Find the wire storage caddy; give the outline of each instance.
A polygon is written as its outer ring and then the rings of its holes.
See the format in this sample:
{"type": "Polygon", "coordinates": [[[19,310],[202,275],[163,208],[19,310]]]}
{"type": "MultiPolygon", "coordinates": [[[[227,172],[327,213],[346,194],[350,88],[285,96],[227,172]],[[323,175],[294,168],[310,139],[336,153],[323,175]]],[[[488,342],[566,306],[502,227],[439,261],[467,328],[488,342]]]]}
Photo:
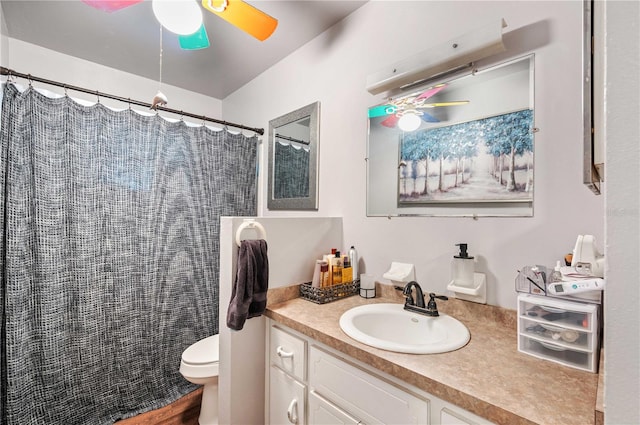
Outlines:
{"type": "Polygon", "coordinates": [[[324,304],[354,295],[359,293],[360,283],[360,279],[356,279],[350,282],[323,287],[312,287],[310,282],[300,284],[300,297],[309,301],[319,304],[324,304]]]}

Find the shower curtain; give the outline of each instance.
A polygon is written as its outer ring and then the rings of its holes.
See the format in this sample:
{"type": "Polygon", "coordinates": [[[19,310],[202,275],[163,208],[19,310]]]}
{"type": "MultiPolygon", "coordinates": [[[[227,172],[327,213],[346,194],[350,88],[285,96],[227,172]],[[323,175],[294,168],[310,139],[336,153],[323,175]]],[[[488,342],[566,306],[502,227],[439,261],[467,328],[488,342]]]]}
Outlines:
{"type": "Polygon", "coordinates": [[[276,142],[274,156],[274,185],[273,190],[275,199],[305,198],[309,196],[309,165],[310,153],[308,148],[297,146],[287,143],[276,142]]]}
{"type": "Polygon", "coordinates": [[[0,422],[4,425],[110,424],[119,419],[163,406],[195,388],[178,373],[182,351],[199,339],[218,333],[219,221],[220,215],[256,215],[256,138],[169,122],[158,116],[144,116],[130,110],[114,111],[99,104],[84,107],[67,97],[50,98],[29,87],[24,93],[9,83],[3,89],[1,124],[0,191],[0,422]]]}

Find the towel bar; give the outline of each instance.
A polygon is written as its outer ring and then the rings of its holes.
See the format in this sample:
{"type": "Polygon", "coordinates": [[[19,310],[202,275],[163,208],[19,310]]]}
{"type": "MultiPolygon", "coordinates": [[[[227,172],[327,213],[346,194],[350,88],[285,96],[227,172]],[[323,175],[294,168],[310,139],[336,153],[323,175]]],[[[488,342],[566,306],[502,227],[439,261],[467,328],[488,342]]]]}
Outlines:
{"type": "Polygon", "coordinates": [[[236,243],[239,247],[241,245],[241,241],[240,237],[242,232],[247,228],[254,229],[258,232],[260,238],[266,240],[266,231],[262,224],[252,219],[245,219],[243,223],[239,226],[236,232],[236,238],[235,236],[236,243]]]}

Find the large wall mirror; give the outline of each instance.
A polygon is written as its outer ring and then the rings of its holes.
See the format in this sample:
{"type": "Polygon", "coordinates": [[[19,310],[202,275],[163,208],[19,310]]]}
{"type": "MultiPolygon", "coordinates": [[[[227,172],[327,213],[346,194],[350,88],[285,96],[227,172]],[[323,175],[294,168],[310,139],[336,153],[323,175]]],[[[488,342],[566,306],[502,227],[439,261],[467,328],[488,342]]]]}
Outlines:
{"type": "Polygon", "coordinates": [[[604,180],[605,153],[603,132],[604,100],[604,85],[603,72],[597,71],[604,69],[604,38],[603,34],[604,22],[604,1],[583,0],[583,7],[584,14],[583,19],[584,26],[583,41],[583,107],[584,149],[583,173],[584,183],[597,195],[601,194],[601,184],[604,180]]]}
{"type": "Polygon", "coordinates": [[[533,216],[534,132],[534,57],[531,55],[483,69],[477,69],[446,81],[433,82],[369,109],[369,128],[367,152],[367,216],[533,216]]]}
{"type": "Polygon", "coordinates": [[[268,164],[268,209],[273,210],[318,209],[317,171],[319,134],[319,115],[320,103],[316,102],[269,121],[268,164]]]}

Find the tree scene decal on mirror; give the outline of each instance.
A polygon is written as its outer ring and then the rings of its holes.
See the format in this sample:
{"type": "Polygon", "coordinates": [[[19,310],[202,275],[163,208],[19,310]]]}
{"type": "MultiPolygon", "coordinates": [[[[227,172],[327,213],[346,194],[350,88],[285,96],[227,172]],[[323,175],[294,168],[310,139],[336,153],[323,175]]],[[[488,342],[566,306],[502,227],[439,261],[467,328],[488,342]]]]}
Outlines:
{"type": "Polygon", "coordinates": [[[442,202],[531,202],[533,198],[533,112],[530,108],[452,125],[425,129],[413,132],[403,132],[400,138],[400,164],[398,168],[398,206],[442,202]]]}

